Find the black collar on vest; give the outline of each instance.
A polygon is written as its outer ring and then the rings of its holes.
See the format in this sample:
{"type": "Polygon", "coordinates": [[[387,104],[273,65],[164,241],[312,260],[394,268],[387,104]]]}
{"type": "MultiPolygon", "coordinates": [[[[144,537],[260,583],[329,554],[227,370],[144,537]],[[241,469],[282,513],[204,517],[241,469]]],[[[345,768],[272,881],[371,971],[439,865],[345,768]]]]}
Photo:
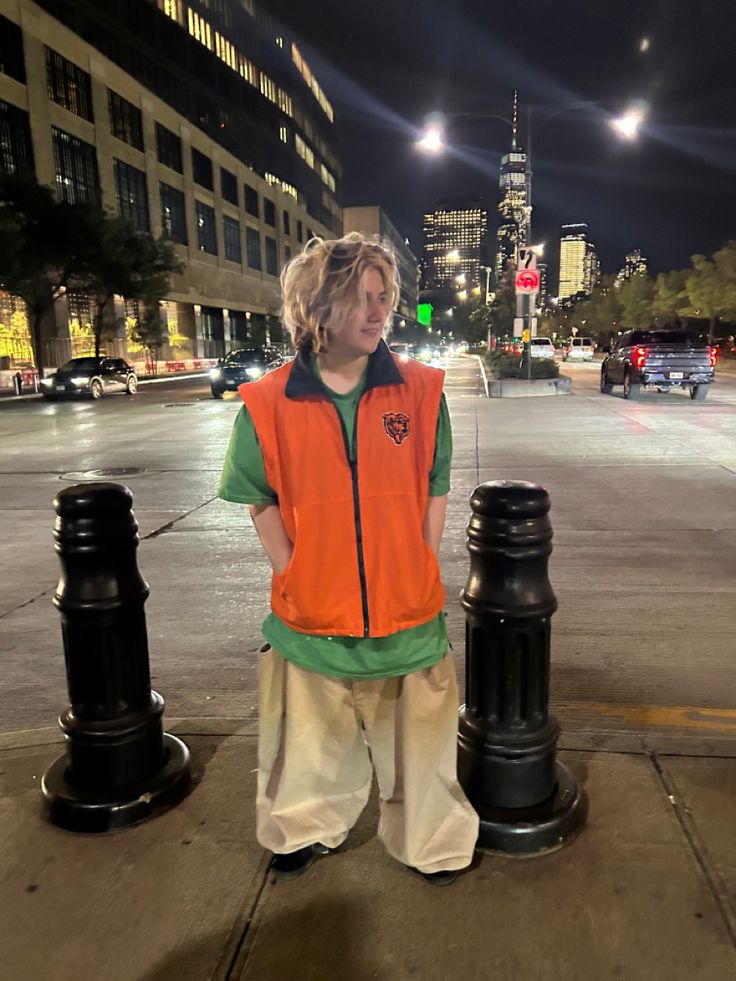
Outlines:
{"type": "MultiPolygon", "coordinates": [[[[300,349],[294,359],[285,390],[287,398],[297,398],[307,395],[326,395],[325,388],[314,370],[310,353],[300,349]]],[[[404,380],[385,341],[382,339],[374,353],[369,356],[366,383],[366,390],[382,385],[403,384],[404,380]]]]}

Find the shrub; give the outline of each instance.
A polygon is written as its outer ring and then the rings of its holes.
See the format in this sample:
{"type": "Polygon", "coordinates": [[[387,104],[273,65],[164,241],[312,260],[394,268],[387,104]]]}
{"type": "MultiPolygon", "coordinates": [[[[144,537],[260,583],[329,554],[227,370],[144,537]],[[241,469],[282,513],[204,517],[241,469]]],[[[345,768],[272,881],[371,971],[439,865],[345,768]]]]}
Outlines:
{"type": "MultiPolygon", "coordinates": [[[[522,363],[522,356],[503,353],[493,352],[486,359],[494,379],[515,378],[528,378],[528,371],[526,362],[522,363]]],[[[536,379],[544,379],[555,378],[559,376],[559,367],[555,361],[546,359],[532,359],[531,366],[531,378],[536,379]]]]}

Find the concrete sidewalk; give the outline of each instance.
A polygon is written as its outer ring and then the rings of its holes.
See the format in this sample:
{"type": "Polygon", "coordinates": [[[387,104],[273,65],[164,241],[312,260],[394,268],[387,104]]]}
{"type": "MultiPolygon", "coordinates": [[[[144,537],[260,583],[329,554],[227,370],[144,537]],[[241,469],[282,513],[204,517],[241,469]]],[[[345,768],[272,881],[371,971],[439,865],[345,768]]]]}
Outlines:
{"type": "Polygon", "coordinates": [[[726,748],[732,756],[691,755],[704,747],[689,742],[688,754],[598,750],[573,739],[560,754],[584,785],[591,801],[587,827],[573,844],[541,858],[522,860],[486,855],[450,889],[436,889],[389,858],[376,838],[377,809],[375,795],[343,849],[318,861],[296,882],[273,882],[254,836],[255,735],[252,728],[204,720],[173,721],[169,728],[186,739],[192,750],[197,781],[191,795],[178,807],[138,827],[108,836],[76,836],[50,826],[42,816],[37,779],[61,748],[53,730],[1,737],[0,853],[3,942],[0,946],[0,976],[9,981],[76,981],[80,976],[115,981],[202,981],[212,978],[257,981],[356,981],[410,979],[521,981],[529,979],[702,979],[728,981],[736,977],[736,845],[733,834],[736,811],[736,743],[726,748]]]}
{"type": "Polygon", "coordinates": [[[596,374],[580,370],[572,396],[523,407],[480,397],[476,364],[470,358],[453,369],[448,392],[455,434],[454,489],[441,562],[448,591],[448,627],[462,681],[462,611],[455,599],[468,573],[464,538],[468,494],[479,481],[501,477],[536,480],[551,491],[555,537],[551,576],[560,605],[553,622],[552,709],[564,725],[559,757],[573,768],[590,798],[589,820],[578,839],[556,853],[523,861],[487,854],[449,889],[436,889],[386,856],[377,838],[375,796],[345,846],[292,883],[272,882],[254,834],[255,680],[267,570],[254,533],[234,507],[211,499],[216,474],[206,454],[221,458],[235,406],[217,404],[177,409],[203,450],[194,476],[178,471],[165,408],[147,414],[146,456],[124,458],[115,444],[94,460],[96,466],[125,462],[161,468],[131,478],[143,537],[138,562],[153,591],[147,609],[153,682],[167,700],[166,727],[191,745],[196,780],[191,794],[179,806],[139,827],[108,836],[76,836],[50,826],[41,809],[39,778],[62,749],[59,729],[49,724],[66,702],[58,615],[49,602],[54,580],[47,513],[59,480],[57,472],[5,476],[8,526],[21,531],[4,579],[4,710],[0,725],[0,977],[4,981],[235,981],[422,981],[588,981],[601,979],[731,981],[736,975],[736,724],[733,664],[733,560],[736,541],[734,411],[729,404],[629,403],[596,395],[596,374]]]}

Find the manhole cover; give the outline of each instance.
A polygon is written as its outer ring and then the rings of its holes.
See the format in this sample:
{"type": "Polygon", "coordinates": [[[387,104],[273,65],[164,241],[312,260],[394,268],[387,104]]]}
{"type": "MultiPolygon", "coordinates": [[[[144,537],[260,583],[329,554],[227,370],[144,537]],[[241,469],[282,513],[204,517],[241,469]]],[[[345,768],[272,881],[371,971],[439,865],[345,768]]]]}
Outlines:
{"type": "Polygon", "coordinates": [[[76,472],[68,472],[60,475],[59,480],[66,480],[83,481],[106,480],[112,478],[116,478],[127,477],[144,474],[146,470],[142,468],[134,467],[119,467],[117,468],[101,469],[76,472]]]}

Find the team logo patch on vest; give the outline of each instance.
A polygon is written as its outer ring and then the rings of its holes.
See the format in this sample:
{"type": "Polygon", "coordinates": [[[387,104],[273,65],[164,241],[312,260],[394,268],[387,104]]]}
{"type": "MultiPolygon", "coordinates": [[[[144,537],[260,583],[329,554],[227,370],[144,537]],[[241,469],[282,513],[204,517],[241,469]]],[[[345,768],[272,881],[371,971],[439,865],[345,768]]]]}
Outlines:
{"type": "Polygon", "coordinates": [[[408,437],[410,433],[410,421],[408,416],[402,412],[391,412],[383,414],[383,420],[385,432],[397,445],[401,445],[404,439],[408,437]]]}

